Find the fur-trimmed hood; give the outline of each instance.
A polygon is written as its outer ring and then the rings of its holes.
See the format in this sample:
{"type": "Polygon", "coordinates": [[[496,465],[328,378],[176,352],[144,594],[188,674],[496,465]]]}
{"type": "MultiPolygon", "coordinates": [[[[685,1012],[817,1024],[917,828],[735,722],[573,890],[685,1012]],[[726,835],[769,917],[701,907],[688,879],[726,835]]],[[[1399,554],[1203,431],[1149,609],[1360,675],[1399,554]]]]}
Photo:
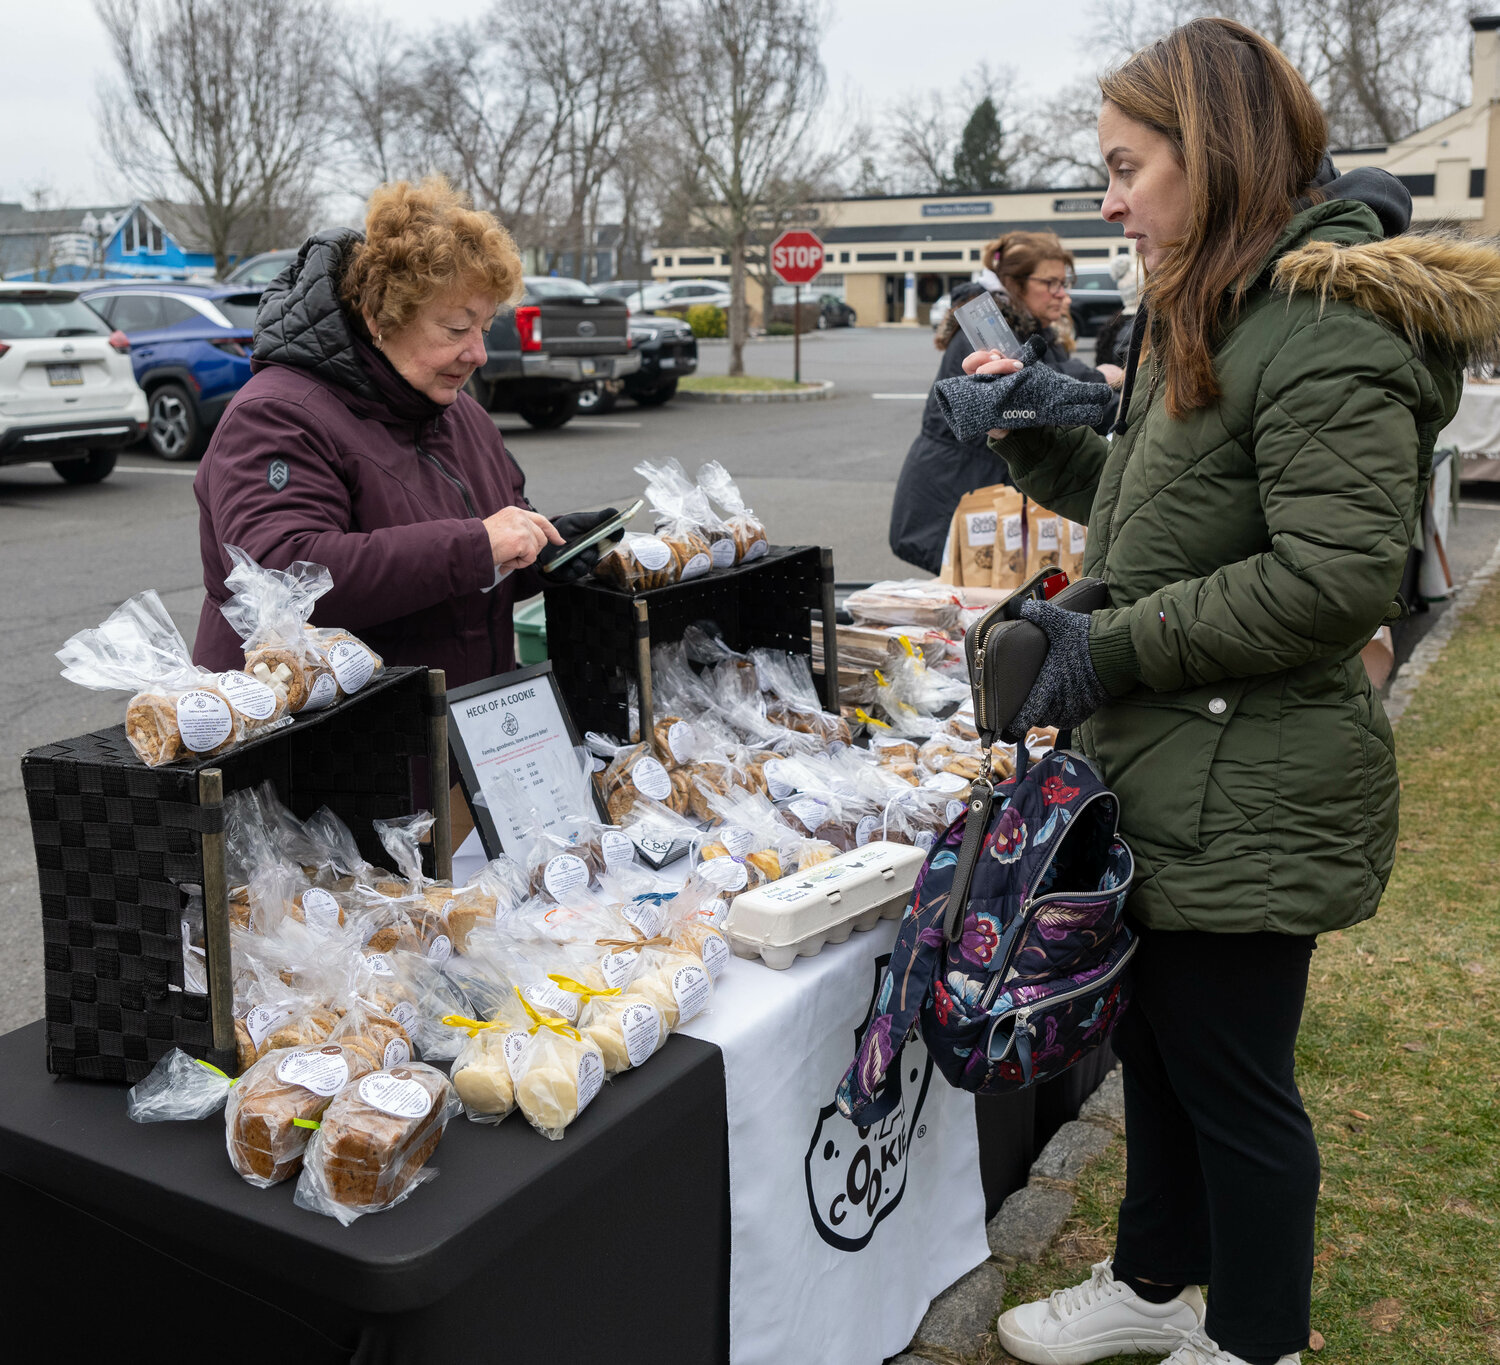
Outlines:
{"type": "Polygon", "coordinates": [[[1500,240],[1464,237],[1450,227],[1419,234],[1407,233],[1384,240],[1353,242],[1313,238],[1285,252],[1275,264],[1271,283],[1278,291],[1311,293],[1324,303],[1333,298],[1345,301],[1397,327],[1420,352],[1434,341],[1471,362],[1500,359],[1500,240]]]}

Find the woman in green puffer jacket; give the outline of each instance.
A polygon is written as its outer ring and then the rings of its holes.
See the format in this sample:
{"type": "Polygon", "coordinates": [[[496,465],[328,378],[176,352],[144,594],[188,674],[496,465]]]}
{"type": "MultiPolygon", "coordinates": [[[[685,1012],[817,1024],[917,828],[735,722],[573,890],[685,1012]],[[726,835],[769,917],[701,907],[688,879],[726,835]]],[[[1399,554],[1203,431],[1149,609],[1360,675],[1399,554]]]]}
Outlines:
{"type": "MultiPolygon", "coordinates": [[[[1435,438],[1457,409],[1464,362],[1500,331],[1500,252],[1453,236],[1400,236],[1407,223],[1371,194],[1386,223],[1342,181],[1317,189],[1327,130],[1316,100],[1286,57],[1259,35],[1227,20],[1202,19],[1178,29],[1101,81],[1100,141],[1111,180],[1102,213],[1132,237],[1149,273],[1113,441],[1082,427],[991,431],[991,446],[1030,498],[1090,527],[1084,572],[1108,583],[1111,606],[1088,617],[1032,602],[1024,610],[1050,637],[1047,663],[1017,722],[1070,725],[1120,799],[1122,828],[1138,865],[1129,911],[1141,933],[1134,1001],[1113,1038],[1124,1065],[1129,1168],[1115,1252],[1086,1283],[1002,1316],[1000,1340],[1020,1360],[1070,1365],[1132,1351],[1167,1354],[1171,1365],[1290,1365],[1307,1342],[1319,1157],[1293,1074],[1293,1052],[1316,935],[1374,914],[1394,859],[1399,789],[1391,730],[1361,665],[1359,652],[1392,611],[1429,475],[1435,438]]],[[[968,374],[1014,375],[1003,407],[1026,414],[1056,397],[993,352],[965,362],[968,374]]]]}

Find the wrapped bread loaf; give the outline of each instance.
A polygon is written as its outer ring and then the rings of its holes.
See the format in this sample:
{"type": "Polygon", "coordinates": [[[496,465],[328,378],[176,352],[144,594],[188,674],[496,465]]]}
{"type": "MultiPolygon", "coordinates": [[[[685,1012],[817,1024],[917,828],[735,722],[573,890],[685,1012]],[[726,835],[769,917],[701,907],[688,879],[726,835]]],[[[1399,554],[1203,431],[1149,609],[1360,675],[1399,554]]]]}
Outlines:
{"type": "Polygon", "coordinates": [[[345,1087],[328,1105],[318,1129],[308,1144],[294,1202],[300,1207],[328,1214],[346,1225],[361,1215],[390,1208],[434,1172],[423,1170],[459,1104],[451,1084],[442,1073],[419,1062],[369,1073],[345,1087]]]}
{"type": "Polygon", "coordinates": [[[470,1119],[477,1122],[499,1122],[515,1108],[516,1098],[510,1060],[529,1048],[530,1039],[526,1032],[498,1027],[477,1029],[453,1063],[452,1072],[453,1083],[470,1119]]]}
{"type": "Polygon", "coordinates": [[[231,1092],[226,1109],[226,1144],[232,1166],[247,1182],[266,1188],[297,1173],[311,1131],[296,1121],[317,1121],[333,1098],[349,1082],[375,1069],[365,1051],[347,1044],[331,1043],[315,1048],[295,1048],[268,1052],[243,1076],[231,1092]]]}

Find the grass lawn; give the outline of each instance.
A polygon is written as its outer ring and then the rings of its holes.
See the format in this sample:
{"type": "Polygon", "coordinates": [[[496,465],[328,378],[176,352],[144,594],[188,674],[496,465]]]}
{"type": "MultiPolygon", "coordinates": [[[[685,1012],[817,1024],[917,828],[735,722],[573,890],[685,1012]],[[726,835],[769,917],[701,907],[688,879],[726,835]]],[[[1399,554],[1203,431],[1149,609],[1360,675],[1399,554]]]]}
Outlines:
{"type": "Polygon", "coordinates": [[[727,391],[742,392],[805,389],[817,386],[805,383],[799,384],[789,380],[756,376],[720,376],[694,375],[680,379],[678,385],[680,389],[688,391],[727,391]]]}
{"type": "MultiPolygon", "coordinates": [[[[1500,588],[1497,582],[1467,615],[1396,729],[1403,787],[1399,852],[1390,887],[1374,920],[1320,938],[1298,1050],[1299,1081],[1322,1150],[1323,1180],[1318,1216],[1311,1324],[1325,1344],[1302,1359],[1352,1365],[1473,1365],[1500,1360],[1500,968],[1500,588]]],[[[1077,1215],[1045,1261],[1008,1272],[1005,1308],[1086,1278],[1091,1263],[1109,1254],[1124,1172],[1123,1145],[1117,1142],[1080,1182],[1077,1215]]],[[[1011,1358],[994,1345],[973,1359],[991,1365],[1011,1358]]]]}

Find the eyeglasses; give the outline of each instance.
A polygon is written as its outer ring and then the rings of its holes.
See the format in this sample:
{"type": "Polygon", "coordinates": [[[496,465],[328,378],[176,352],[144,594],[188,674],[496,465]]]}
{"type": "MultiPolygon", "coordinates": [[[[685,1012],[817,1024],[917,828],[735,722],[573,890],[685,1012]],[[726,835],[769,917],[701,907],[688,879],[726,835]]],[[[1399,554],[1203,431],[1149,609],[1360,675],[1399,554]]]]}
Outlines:
{"type": "Polygon", "coordinates": [[[1028,280],[1046,289],[1050,294],[1062,294],[1067,292],[1069,282],[1064,278],[1047,278],[1032,276],[1028,280]]]}

